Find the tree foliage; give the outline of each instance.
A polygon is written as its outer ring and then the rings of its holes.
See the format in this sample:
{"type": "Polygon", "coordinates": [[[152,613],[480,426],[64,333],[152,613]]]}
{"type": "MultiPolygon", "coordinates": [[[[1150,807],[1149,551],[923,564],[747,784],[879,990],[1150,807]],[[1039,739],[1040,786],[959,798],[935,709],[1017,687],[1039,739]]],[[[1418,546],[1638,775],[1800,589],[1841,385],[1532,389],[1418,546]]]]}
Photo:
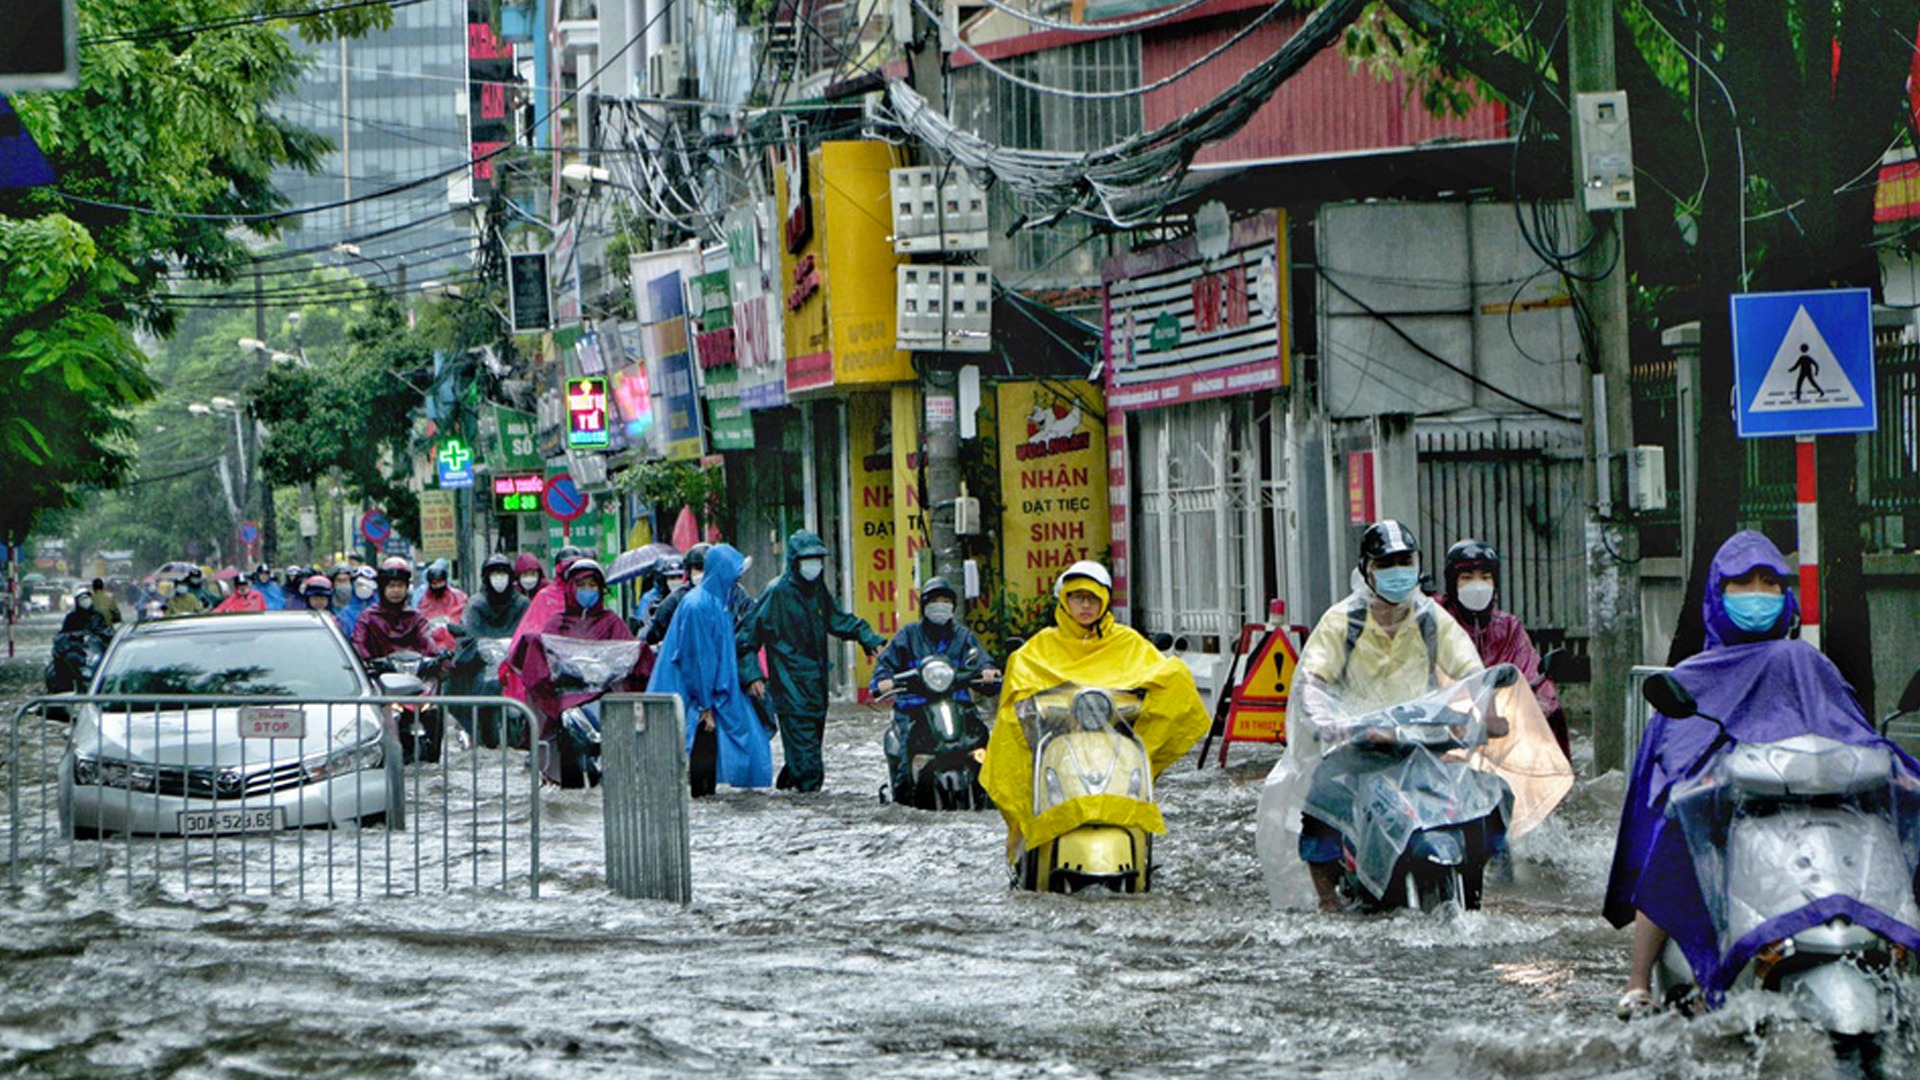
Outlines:
{"type": "MultiPolygon", "coordinates": [[[[176,321],[164,300],[170,274],[228,280],[247,257],[235,219],[272,213],[286,204],[269,180],[275,167],[314,167],[327,142],[274,116],[264,106],[293,88],[302,60],[282,31],[291,27],[315,41],[391,23],[389,8],[303,0],[276,5],[289,18],[261,20],[254,0],[81,0],[81,84],[74,91],[19,95],[9,101],[57,170],[53,187],[0,191],[0,472],[9,478],[9,497],[0,507],[0,535],[23,537],[44,511],[73,505],[75,491],[125,480],[134,451],[126,408],[155,392],[131,336],[137,329],[165,335],[176,321]]],[[[252,231],[271,236],[279,222],[255,218],[252,231]]]]}

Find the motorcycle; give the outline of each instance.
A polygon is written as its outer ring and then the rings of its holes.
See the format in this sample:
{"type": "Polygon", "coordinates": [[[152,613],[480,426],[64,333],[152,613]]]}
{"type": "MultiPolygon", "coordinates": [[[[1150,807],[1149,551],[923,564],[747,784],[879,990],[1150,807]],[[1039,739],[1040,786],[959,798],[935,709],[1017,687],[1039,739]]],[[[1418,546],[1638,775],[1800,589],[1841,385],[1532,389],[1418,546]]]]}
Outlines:
{"type": "MultiPolygon", "coordinates": [[[[390,706],[389,713],[401,746],[403,763],[439,763],[445,732],[445,718],[443,709],[423,702],[421,704],[390,706]]],[[[410,650],[392,652],[369,663],[384,691],[390,694],[426,698],[437,692],[440,657],[427,657],[410,650]]]]}
{"type": "MultiPolygon", "coordinates": [[[[1698,717],[1721,728],[1705,755],[1719,754],[1700,775],[1675,787],[1665,812],[1681,827],[1721,954],[1751,946],[1766,925],[1815,909],[1813,917],[1844,909],[1782,938],[1763,942],[1732,979],[1728,989],[1756,989],[1784,995],[1804,1019],[1830,1033],[1838,1050],[1872,1074],[1882,1033],[1895,1027],[1909,1007],[1901,1002],[1897,983],[1914,969],[1909,949],[1888,936],[1920,927],[1913,883],[1920,864],[1920,779],[1888,743],[1847,743],[1823,735],[1799,734],[1768,742],[1740,742],[1729,736],[1723,720],[1701,713],[1693,696],[1669,674],[1651,678],[1643,689],[1646,700],[1672,721],[1698,717]]],[[[1662,999],[1690,1011],[1704,1001],[1691,966],[1678,944],[1669,939],[1655,967],[1655,989],[1662,999]]],[[[1897,717],[1920,709],[1920,674],[1914,676],[1893,713],[1880,724],[1882,736],[1897,717]]]]}
{"type": "Polygon", "coordinates": [[[1145,893],[1151,888],[1152,834],[1141,828],[1117,824],[1102,818],[1101,802],[1112,799],[1154,803],[1153,776],[1147,751],[1131,726],[1145,701],[1141,692],[1066,683],[1027,697],[1014,706],[1033,754],[1032,806],[1036,816],[1080,799],[1087,799],[1087,820],[1069,831],[1022,854],[1014,868],[1017,887],[1040,892],[1074,892],[1097,886],[1121,893],[1145,893]]]}
{"type": "MultiPolygon", "coordinates": [[[[75,630],[56,634],[53,640],[50,658],[43,675],[46,692],[50,694],[83,693],[90,687],[109,640],[97,633],[83,630],[75,630]]],[[[49,707],[48,714],[51,719],[65,719],[67,714],[65,707],[49,707]]]]}
{"type": "Polygon", "coordinates": [[[1513,665],[1502,664],[1405,702],[1379,709],[1347,712],[1331,694],[1322,696],[1314,722],[1326,750],[1309,787],[1303,814],[1333,828],[1340,835],[1343,870],[1336,890],[1345,906],[1371,913],[1404,907],[1424,912],[1480,908],[1487,864],[1509,838],[1537,825],[1570,786],[1571,776],[1536,705],[1513,665]],[[1527,788],[1528,803],[1516,813],[1515,783],[1527,788]],[[1528,767],[1520,768],[1514,749],[1527,746],[1528,767]]]}
{"type": "Polygon", "coordinates": [[[973,672],[960,672],[943,656],[931,655],[912,668],[894,675],[895,689],[882,697],[907,718],[904,746],[898,724],[890,724],[882,742],[891,778],[907,777],[905,783],[891,781],[886,792],[893,802],[922,809],[957,810],[985,809],[993,805],[978,781],[989,733],[969,693],[975,685],[990,685],[973,672]]]}
{"type": "Polygon", "coordinates": [[[633,674],[641,659],[642,643],[637,640],[592,640],[541,634],[528,636],[537,640],[545,660],[546,678],[533,688],[529,699],[543,717],[537,754],[541,773],[550,782],[570,788],[597,786],[600,780],[601,724],[599,699],[633,674]]]}

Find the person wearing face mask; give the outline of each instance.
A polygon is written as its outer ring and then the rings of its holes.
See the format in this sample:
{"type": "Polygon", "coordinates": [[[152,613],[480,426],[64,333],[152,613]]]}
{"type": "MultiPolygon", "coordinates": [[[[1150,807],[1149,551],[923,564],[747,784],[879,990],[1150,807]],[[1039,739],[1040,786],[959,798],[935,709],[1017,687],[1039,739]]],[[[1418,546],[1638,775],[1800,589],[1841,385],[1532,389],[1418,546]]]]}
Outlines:
{"type": "Polygon", "coordinates": [[[1445,554],[1443,606],[1471,637],[1485,667],[1505,663],[1513,663],[1528,682],[1562,752],[1571,761],[1570,737],[1565,711],[1552,680],[1541,673],[1541,657],[1521,619],[1499,606],[1500,555],[1492,546],[1476,539],[1464,539],[1454,544],[1445,554]]]}
{"type": "Polygon", "coordinates": [[[1651,971],[1670,933],[1685,955],[1701,987],[1713,994],[1740,971],[1756,948],[1834,918],[1872,921],[1876,913],[1859,911],[1839,896],[1796,912],[1796,926],[1773,920],[1728,947],[1718,939],[1680,825],[1666,814],[1674,790],[1709,772],[1726,746],[1775,742],[1807,734],[1851,745],[1885,747],[1911,776],[1920,766],[1877,731],[1839,670],[1821,651],[1792,636],[1800,620],[1794,581],[1799,570],[1762,533],[1737,532],[1720,547],[1712,560],[1702,602],[1706,649],[1675,666],[1670,675],[1696,699],[1700,716],[1675,720],[1656,713],[1645,729],[1628,782],[1603,912],[1615,927],[1632,926],[1631,971],[1617,1011],[1623,1021],[1652,1010],[1651,971]]]}
{"type": "MultiPolygon", "coordinates": [[[[658,647],[665,638],[672,619],[682,601],[704,576],[706,554],[710,548],[709,544],[699,543],[688,549],[681,561],[682,576],[666,595],[658,600],[644,617],[636,616],[639,622],[636,632],[650,645],[658,647]]],[[[649,591],[643,602],[654,595],[649,591]]],[[[669,584],[675,579],[667,578],[669,584]]]]}
{"type": "Polygon", "coordinates": [[[1351,594],[1328,609],[1315,626],[1298,658],[1287,725],[1287,753],[1268,782],[1288,831],[1298,829],[1297,851],[1310,874],[1315,899],[1323,911],[1340,910],[1336,888],[1342,872],[1342,843],[1336,828],[1298,810],[1306,805],[1324,752],[1315,718],[1331,713],[1329,698],[1340,700],[1349,713],[1401,704],[1446,683],[1482,671],[1483,665],[1472,640],[1448,612],[1420,590],[1420,548],[1411,530],[1391,519],[1372,523],[1363,534],[1351,594]]]}
{"type": "Polygon", "coordinates": [[[538,557],[528,552],[522,552],[514,559],[512,568],[515,580],[515,586],[522,596],[530,599],[538,592],[545,581],[544,567],[538,557]]]}
{"type": "Polygon", "coordinates": [[[380,589],[376,570],[372,567],[363,566],[347,572],[350,584],[345,602],[340,599],[339,578],[336,573],[336,583],[334,609],[344,632],[351,638],[354,633],[363,614],[378,601],[380,589]]]}
{"type": "MultiPolygon", "coordinates": [[[[494,554],[483,563],[480,576],[481,589],[468,598],[458,624],[451,628],[455,642],[454,672],[448,689],[456,695],[493,695],[502,692],[497,663],[486,663],[480,643],[484,639],[510,641],[530,603],[515,585],[512,561],[504,554],[494,554]]],[[[469,719],[483,746],[500,745],[503,716],[497,707],[482,707],[469,719]]],[[[509,743],[523,746],[524,735],[519,733],[508,732],[509,743]]]]}
{"type": "Polygon", "coordinates": [[[190,587],[181,579],[168,579],[167,583],[169,587],[162,592],[165,596],[165,614],[169,616],[196,614],[204,612],[208,606],[201,597],[198,591],[190,587]]]}
{"type": "Polygon", "coordinates": [[[452,627],[459,625],[468,601],[467,593],[450,584],[450,566],[445,559],[435,559],[426,566],[423,585],[413,595],[414,606],[431,623],[435,624],[434,638],[443,651],[449,651],[456,647],[452,627]]]}
{"type": "Polygon", "coordinates": [[[264,612],[267,608],[265,597],[254,587],[251,579],[244,575],[236,578],[234,582],[234,592],[213,607],[213,611],[217,613],[248,612],[264,612]]]}
{"type": "Polygon", "coordinates": [[[96,577],[91,582],[90,592],[94,600],[95,609],[108,619],[109,625],[117,625],[123,621],[115,591],[108,587],[104,579],[96,577]]]}
{"type": "MultiPolygon", "coordinates": [[[[990,683],[999,681],[1000,672],[974,632],[957,618],[957,593],[945,578],[931,577],[920,589],[920,621],[905,624],[875,661],[869,690],[882,696],[895,690],[895,675],[914,669],[927,657],[940,656],[950,662],[955,671],[956,701],[966,704],[967,715],[972,715],[972,701],[966,686],[976,677],[990,683]]],[[[912,806],[912,758],[906,753],[899,754],[892,779],[893,800],[912,806]]],[[[912,713],[897,702],[891,717],[900,748],[910,746],[912,713]]]]}
{"type": "Polygon", "coordinates": [[[826,712],[829,668],[828,636],[857,641],[870,657],[887,644],[866,621],[841,609],[823,579],[828,550],[817,534],[801,528],[786,540],[786,571],[765,589],[751,614],[741,623],[735,639],[739,652],[749,654],[765,649],[769,667],[767,679],[751,678],[746,691],[756,698],[772,695],[785,761],[776,782],[776,788],[819,791],[825,779],[821,750],[826,712]]]}
{"type": "Polygon", "coordinates": [[[81,632],[96,635],[104,642],[113,635],[111,623],[99,608],[95,595],[90,587],[83,585],[76,588],[73,594],[73,606],[63,619],[59,633],[81,632]]]}

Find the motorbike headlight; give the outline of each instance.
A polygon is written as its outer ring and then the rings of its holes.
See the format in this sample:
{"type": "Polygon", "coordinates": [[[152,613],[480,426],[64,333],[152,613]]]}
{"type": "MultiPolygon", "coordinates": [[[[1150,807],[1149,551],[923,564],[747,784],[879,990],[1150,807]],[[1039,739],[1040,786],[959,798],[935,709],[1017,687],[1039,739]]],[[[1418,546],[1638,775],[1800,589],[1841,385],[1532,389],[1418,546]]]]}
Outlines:
{"type": "Polygon", "coordinates": [[[922,665],[920,670],[922,682],[927,689],[935,693],[944,693],[952,687],[954,681],[955,673],[951,665],[940,661],[930,661],[922,665]]]}

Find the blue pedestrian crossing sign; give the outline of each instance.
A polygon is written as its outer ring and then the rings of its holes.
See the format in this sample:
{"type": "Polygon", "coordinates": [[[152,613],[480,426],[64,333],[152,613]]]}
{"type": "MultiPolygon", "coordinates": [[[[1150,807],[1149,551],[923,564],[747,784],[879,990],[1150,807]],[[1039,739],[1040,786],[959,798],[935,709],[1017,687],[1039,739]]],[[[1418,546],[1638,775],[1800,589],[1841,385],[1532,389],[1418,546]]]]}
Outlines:
{"type": "Polygon", "coordinates": [[[1731,299],[1737,428],[1740,437],[1796,436],[1874,431],[1877,425],[1873,353],[1871,290],[1859,288],[1734,295],[1731,299]]]}

